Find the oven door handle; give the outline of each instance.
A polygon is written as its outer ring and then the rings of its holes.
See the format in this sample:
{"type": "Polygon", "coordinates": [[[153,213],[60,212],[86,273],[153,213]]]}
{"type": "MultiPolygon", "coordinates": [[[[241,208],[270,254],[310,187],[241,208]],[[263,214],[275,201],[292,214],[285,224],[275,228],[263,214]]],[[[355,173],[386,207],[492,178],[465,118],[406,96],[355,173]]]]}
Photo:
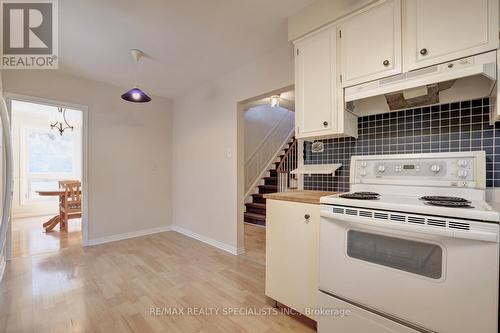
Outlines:
{"type": "Polygon", "coordinates": [[[444,228],[429,226],[416,225],[407,223],[388,221],[389,220],[382,221],[356,216],[351,216],[343,214],[338,214],[322,210],[321,213],[321,217],[326,218],[327,221],[334,222],[341,222],[350,224],[354,224],[372,227],[379,229],[387,229],[425,234],[445,237],[467,239],[488,242],[499,243],[499,238],[498,231],[476,230],[453,230],[448,228],[444,228]]]}

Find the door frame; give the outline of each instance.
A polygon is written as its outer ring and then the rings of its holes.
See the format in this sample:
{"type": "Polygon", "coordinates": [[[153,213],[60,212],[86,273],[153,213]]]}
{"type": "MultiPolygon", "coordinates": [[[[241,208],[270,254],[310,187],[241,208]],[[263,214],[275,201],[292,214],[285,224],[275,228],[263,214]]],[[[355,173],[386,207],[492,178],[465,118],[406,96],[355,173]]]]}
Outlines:
{"type": "MultiPolygon", "coordinates": [[[[12,119],[12,100],[15,100],[52,106],[65,107],[82,112],[82,197],[82,246],[89,246],[88,240],[89,220],[88,221],[89,203],[88,150],[89,131],[88,112],[88,106],[67,102],[37,97],[30,96],[14,93],[4,92],[4,98],[5,98],[10,119],[12,119]]],[[[9,230],[7,238],[7,257],[9,261],[11,258],[11,252],[12,240],[11,229],[12,221],[9,225],[9,230]]]]}
{"type": "Polygon", "coordinates": [[[245,124],[244,115],[245,111],[250,107],[264,104],[263,100],[267,101],[270,96],[274,95],[278,95],[285,92],[295,90],[295,84],[289,84],[289,85],[246,99],[238,101],[236,104],[237,114],[237,155],[236,159],[237,187],[237,198],[236,202],[237,206],[236,210],[237,214],[236,220],[237,226],[236,230],[237,234],[237,240],[236,255],[245,254],[244,229],[244,216],[245,192],[245,175],[244,138],[244,122],[245,124]]]}

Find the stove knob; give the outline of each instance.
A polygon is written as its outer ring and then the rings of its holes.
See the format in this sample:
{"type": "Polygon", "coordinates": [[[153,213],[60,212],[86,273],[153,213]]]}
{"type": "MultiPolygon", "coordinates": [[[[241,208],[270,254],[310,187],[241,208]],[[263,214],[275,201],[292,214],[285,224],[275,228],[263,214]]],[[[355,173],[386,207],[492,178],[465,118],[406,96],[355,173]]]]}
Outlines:
{"type": "Polygon", "coordinates": [[[363,177],[366,176],[367,172],[365,169],[361,169],[360,171],[360,175],[363,177]]]}
{"type": "Polygon", "coordinates": [[[378,171],[381,173],[383,173],[385,170],[385,166],[383,165],[379,165],[378,167],[378,171]]]}
{"type": "Polygon", "coordinates": [[[468,165],[468,161],[464,159],[460,160],[459,159],[457,163],[458,165],[458,166],[462,167],[466,167],[468,165]]]}
{"type": "Polygon", "coordinates": [[[439,172],[441,168],[440,167],[439,165],[435,164],[433,164],[430,169],[431,169],[432,172],[437,173],[439,172]]]}
{"type": "Polygon", "coordinates": [[[466,178],[468,174],[466,170],[459,170],[458,172],[458,176],[462,178],[466,178]]]}

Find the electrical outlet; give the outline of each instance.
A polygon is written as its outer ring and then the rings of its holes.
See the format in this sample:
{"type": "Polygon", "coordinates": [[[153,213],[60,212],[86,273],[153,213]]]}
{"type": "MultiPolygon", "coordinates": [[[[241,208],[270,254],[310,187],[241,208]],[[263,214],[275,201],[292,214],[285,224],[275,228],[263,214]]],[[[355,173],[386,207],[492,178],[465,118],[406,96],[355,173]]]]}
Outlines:
{"type": "Polygon", "coordinates": [[[313,142],[311,146],[311,149],[312,153],[320,153],[324,152],[324,143],[322,142],[313,142]]]}

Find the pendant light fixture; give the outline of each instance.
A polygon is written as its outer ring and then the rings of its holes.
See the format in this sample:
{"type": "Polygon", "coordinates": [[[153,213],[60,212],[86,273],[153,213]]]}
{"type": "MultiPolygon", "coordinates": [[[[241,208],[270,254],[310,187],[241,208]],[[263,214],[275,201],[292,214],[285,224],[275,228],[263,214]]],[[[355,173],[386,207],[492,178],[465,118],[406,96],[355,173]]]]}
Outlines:
{"type": "Polygon", "coordinates": [[[270,105],[272,108],[279,107],[280,105],[280,95],[272,95],[270,98],[270,105]]]}
{"type": "MultiPolygon", "coordinates": [[[[137,87],[136,83],[134,88],[133,88],[121,95],[121,98],[129,102],[142,103],[150,102],[151,98],[143,91],[137,87]]],[[[131,52],[132,57],[137,67],[137,64],[140,59],[144,54],[143,52],[137,49],[132,49],[131,52]]],[[[137,72],[136,75],[137,77],[137,72]]]]}
{"type": "Polygon", "coordinates": [[[58,107],[57,108],[56,120],[52,123],[50,125],[51,129],[57,129],[59,132],[61,136],[62,136],[65,130],[70,129],[72,132],[75,128],[69,124],[66,117],[66,108],[58,107]]]}

